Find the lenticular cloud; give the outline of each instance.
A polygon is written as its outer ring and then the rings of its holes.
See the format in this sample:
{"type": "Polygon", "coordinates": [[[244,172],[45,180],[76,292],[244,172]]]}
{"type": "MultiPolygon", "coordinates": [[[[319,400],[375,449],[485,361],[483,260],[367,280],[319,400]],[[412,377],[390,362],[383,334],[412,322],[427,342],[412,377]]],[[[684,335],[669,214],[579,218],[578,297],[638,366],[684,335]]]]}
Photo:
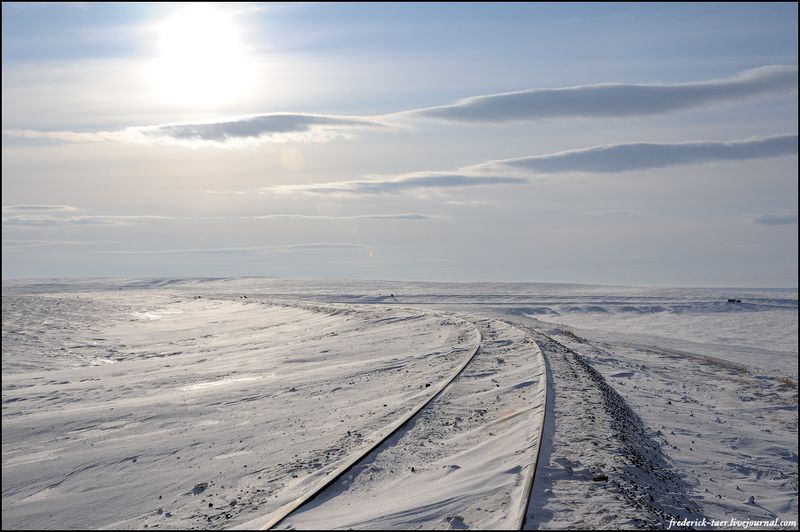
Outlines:
{"type": "Polygon", "coordinates": [[[542,155],[492,161],[459,168],[450,172],[418,172],[393,176],[377,176],[354,180],[296,185],[280,185],[261,189],[261,193],[339,195],[371,195],[442,190],[469,187],[486,187],[529,183],[534,180],[560,174],[605,174],[639,170],[653,170],[670,167],[757,159],[798,154],[798,135],[780,135],[726,142],[638,143],[606,145],[542,155]]]}
{"type": "Polygon", "coordinates": [[[550,119],[570,117],[589,118],[608,118],[656,115],[708,105],[727,103],[750,97],[797,90],[797,66],[767,66],[743,72],[735,77],[717,80],[672,84],[601,84],[549,89],[536,89],[467,98],[452,104],[409,111],[409,115],[429,119],[466,123],[500,123],[514,121],[550,119]]]}
{"type": "Polygon", "coordinates": [[[233,148],[269,143],[300,142],[327,142],[336,138],[351,138],[357,131],[380,129],[401,129],[417,121],[433,121],[466,124],[497,124],[516,121],[574,118],[622,118],[650,116],[714,105],[729,104],[754,97],[789,92],[797,89],[797,66],[766,66],[743,72],[731,78],[671,84],[624,84],[614,83],[555,88],[540,88],[467,98],[450,104],[376,116],[354,116],[280,112],[188,123],[178,123],[128,127],[120,130],[87,132],[61,131],[5,130],[4,134],[12,137],[81,143],[104,142],[233,148]]]}

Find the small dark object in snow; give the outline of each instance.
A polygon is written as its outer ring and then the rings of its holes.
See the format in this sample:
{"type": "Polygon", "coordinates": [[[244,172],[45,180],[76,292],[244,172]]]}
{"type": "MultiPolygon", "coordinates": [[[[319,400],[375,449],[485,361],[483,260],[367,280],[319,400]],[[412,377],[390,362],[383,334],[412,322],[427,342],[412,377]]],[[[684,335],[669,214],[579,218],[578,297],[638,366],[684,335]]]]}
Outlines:
{"type": "Polygon", "coordinates": [[[173,515],[169,512],[166,512],[165,511],[164,516],[168,518],[172,516],[173,515]]]}
{"type": "Polygon", "coordinates": [[[608,476],[605,474],[600,473],[602,474],[599,474],[593,475],[592,480],[596,482],[603,482],[608,481],[608,476]]]}
{"type": "Polygon", "coordinates": [[[213,507],[213,503],[208,503],[208,507],[211,508],[213,507]]]}
{"type": "Polygon", "coordinates": [[[755,504],[754,496],[750,496],[746,501],[746,503],[753,504],[755,504]]]}
{"type": "Polygon", "coordinates": [[[230,501],[230,503],[229,503],[231,507],[236,506],[237,502],[237,500],[233,499],[235,500],[230,501]]]}
{"type": "Polygon", "coordinates": [[[426,388],[430,387],[430,383],[426,383],[425,386],[426,388]]]}
{"type": "Polygon", "coordinates": [[[291,388],[287,391],[291,392],[295,392],[296,390],[296,388],[294,387],[291,388]]]}
{"type": "Polygon", "coordinates": [[[197,484],[196,484],[192,490],[192,494],[194,495],[198,495],[204,491],[208,488],[208,483],[206,482],[201,482],[197,484]]]}
{"type": "Polygon", "coordinates": [[[727,301],[729,303],[742,303],[741,299],[735,298],[728,298],[727,301]]]}
{"type": "Polygon", "coordinates": [[[416,472],[415,468],[414,467],[410,467],[412,468],[410,469],[412,473],[416,472]]]}
{"type": "Polygon", "coordinates": [[[469,527],[461,516],[452,516],[446,518],[446,522],[449,523],[451,529],[468,529],[469,527]]]}

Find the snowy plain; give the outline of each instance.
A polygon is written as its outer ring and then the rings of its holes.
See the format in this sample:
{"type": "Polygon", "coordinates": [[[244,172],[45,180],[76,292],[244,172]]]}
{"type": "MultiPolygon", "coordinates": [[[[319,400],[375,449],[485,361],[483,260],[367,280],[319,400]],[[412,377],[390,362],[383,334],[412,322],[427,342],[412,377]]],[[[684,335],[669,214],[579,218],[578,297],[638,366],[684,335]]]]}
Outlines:
{"type": "Polygon", "coordinates": [[[797,405],[798,303],[796,291],[669,289],[544,284],[323,281],[250,278],[226,279],[3,280],[2,325],[2,528],[379,528],[666,528],[670,517],[797,520],[797,405]]]}

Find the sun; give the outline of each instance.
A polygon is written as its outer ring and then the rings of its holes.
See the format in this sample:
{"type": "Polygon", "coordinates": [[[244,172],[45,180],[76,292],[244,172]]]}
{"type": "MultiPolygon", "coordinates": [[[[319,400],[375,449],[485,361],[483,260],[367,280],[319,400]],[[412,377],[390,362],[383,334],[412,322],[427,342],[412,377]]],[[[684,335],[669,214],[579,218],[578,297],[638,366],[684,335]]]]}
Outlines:
{"type": "Polygon", "coordinates": [[[185,7],[157,25],[159,56],[153,61],[152,78],[160,98],[169,103],[200,107],[214,107],[234,103],[243,97],[252,83],[256,68],[255,62],[249,58],[247,51],[240,41],[240,32],[235,23],[233,13],[224,11],[211,4],[198,4],[185,7]]]}

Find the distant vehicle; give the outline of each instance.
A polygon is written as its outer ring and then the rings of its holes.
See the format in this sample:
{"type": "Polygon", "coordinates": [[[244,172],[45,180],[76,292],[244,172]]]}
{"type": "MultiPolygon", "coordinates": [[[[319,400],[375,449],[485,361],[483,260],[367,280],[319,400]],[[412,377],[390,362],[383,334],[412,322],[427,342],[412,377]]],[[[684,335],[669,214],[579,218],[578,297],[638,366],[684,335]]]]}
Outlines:
{"type": "Polygon", "coordinates": [[[727,301],[729,303],[742,303],[741,299],[732,298],[728,298],[727,301]]]}

